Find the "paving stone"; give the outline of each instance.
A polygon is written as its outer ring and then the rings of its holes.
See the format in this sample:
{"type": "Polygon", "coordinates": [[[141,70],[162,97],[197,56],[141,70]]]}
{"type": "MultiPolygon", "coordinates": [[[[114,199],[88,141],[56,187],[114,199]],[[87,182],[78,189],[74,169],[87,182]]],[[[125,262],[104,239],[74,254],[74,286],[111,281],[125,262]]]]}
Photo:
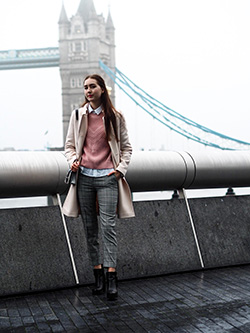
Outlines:
{"type": "Polygon", "coordinates": [[[40,315],[34,315],[33,317],[36,323],[43,323],[47,321],[45,317],[46,316],[40,315]]]}
{"type": "Polygon", "coordinates": [[[26,327],[25,329],[25,333],[38,333],[39,331],[39,329],[35,326],[29,326],[31,327],[26,327]]]}
{"type": "Polygon", "coordinates": [[[10,332],[13,333],[26,333],[26,329],[23,327],[18,327],[20,328],[11,329],[3,330],[4,333],[10,332]]]}
{"type": "Polygon", "coordinates": [[[63,327],[60,323],[52,323],[49,325],[52,332],[61,332],[65,331],[63,327]]]}
{"type": "Polygon", "coordinates": [[[26,326],[28,326],[30,324],[34,324],[35,322],[33,317],[31,316],[27,316],[29,317],[22,317],[23,324],[26,326]]]}
{"type": "MultiPolygon", "coordinates": [[[[10,327],[13,328],[23,327],[23,322],[21,318],[19,317],[9,317],[10,323],[10,327]]],[[[2,328],[1,322],[0,324],[0,328],[2,328]]]]}
{"type": "Polygon", "coordinates": [[[3,328],[4,329],[9,327],[10,326],[10,322],[9,318],[5,317],[0,317],[1,328],[3,328]]]}
{"type": "Polygon", "coordinates": [[[39,332],[45,332],[43,333],[50,332],[51,332],[50,326],[45,322],[42,323],[40,322],[38,323],[37,324],[37,328],[39,332]]]}

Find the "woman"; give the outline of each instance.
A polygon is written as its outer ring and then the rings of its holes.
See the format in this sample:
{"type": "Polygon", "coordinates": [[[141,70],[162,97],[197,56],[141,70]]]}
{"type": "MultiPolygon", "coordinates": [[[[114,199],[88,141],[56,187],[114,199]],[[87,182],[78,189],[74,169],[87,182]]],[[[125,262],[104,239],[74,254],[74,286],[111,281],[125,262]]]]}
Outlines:
{"type": "Polygon", "coordinates": [[[107,296],[109,300],[117,299],[117,275],[116,271],[117,257],[117,242],[115,228],[115,221],[116,211],[121,219],[135,216],[129,187],[124,177],[131,159],[132,149],[128,136],[125,120],[122,114],[117,111],[112,104],[103,78],[96,74],[85,77],[84,86],[85,101],[81,108],[72,112],[65,144],[65,153],[72,171],[77,173],[77,180],[75,185],[71,184],[63,209],[64,215],[77,217],[80,209],[85,228],[89,254],[91,260],[94,267],[95,286],[92,291],[94,295],[102,294],[106,290],[104,268],[107,268],[106,278],[107,284],[107,296]],[[101,231],[103,246],[103,261],[102,263],[98,237],[98,228],[97,211],[99,210],[101,231]]]}

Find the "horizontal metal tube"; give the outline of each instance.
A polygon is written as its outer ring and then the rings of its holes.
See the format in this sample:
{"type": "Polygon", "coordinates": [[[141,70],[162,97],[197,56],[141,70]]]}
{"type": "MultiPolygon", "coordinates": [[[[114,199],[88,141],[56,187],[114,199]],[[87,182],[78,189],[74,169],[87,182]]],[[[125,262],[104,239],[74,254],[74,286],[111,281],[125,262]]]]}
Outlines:
{"type": "Polygon", "coordinates": [[[191,152],[193,153],[168,151],[160,152],[139,152],[133,154],[130,167],[127,174],[127,178],[133,192],[142,191],[156,191],[186,188],[187,189],[216,188],[231,187],[246,187],[250,186],[250,151],[220,151],[198,152],[191,152]]]}
{"type": "MultiPolygon", "coordinates": [[[[189,153],[185,152],[168,151],[148,152],[133,152],[131,163],[128,171],[126,177],[133,192],[156,191],[168,190],[185,188],[190,189],[210,188],[233,187],[246,187],[250,186],[250,151],[220,151],[198,152],[189,153]]],[[[68,169],[68,164],[65,157],[62,152],[0,152],[0,198],[6,198],[15,197],[52,195],[58,193],[63,194],[67,189],[67,185],[63,182],[68,169]]]]}
{"type": "Polygon", "coordinates": [[[157,191],[182,188],[185,186],[189,186],[193,181],[195,174],[195,167],[193,161],[188,153],[181,153],[173,151],[160,151],[146,152],[137,152],[133,153],[131,163],[126,177],[130,185],[133,192],[157,191]]]}
{"type": "Polygon", "coordinates": [[[3,198],[17,197],[36,196],[42,196],[53,195],[57,193],[62,193],[67,189],[67,185],[63,182],[68,169],[68,164],[62,152],[0,152],[0,197],[3,198]]]}
{"type": "Polygon", "coordinates": [[[196,171],[195,177],[193,183],[189,188],[204,188],[237,187],[246,187],[250,186],[250,151],[217,151],[211,152],[200,152],[192,153],[192,159],[194,160],[196,171]]]}

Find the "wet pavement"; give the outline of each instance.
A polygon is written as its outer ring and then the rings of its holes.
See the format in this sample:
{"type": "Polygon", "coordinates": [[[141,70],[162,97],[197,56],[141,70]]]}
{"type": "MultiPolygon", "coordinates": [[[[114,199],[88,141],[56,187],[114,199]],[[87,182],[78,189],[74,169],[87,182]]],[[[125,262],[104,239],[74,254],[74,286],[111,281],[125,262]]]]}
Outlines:
{"type": "Polygon", "coordinates": [[[119,282],[119,297],[117,301],[107,301],[105,295],[92,297],[91,286],[82,286],[75,288],[0,298],[0,332],[111,332],[134,332],[138,333],[143,332],[157,333],[166,332],[250,332],[250,265],[183,273],[119,282]]]}

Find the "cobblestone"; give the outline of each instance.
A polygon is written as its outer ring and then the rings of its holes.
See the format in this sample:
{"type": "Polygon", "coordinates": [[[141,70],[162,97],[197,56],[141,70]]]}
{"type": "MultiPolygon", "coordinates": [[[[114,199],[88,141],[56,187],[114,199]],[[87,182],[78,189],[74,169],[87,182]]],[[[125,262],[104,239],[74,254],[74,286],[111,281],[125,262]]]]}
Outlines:
{"type": "Polygon", "coordinates": [[[95,332],[99,333],[106,332],[114,333],[118,332],[153,333],[184,332],[193,333],[228,332],[233,333],[250,332],[250,265],[223,268],[175,274],[119,282],[119,297],[117,301],[107,302],[105,295],[92,297],[91,286],[81,286],[73,288],[24,295],[4,297],[0,298],[0,332],[68,332],[95,332]]]}

